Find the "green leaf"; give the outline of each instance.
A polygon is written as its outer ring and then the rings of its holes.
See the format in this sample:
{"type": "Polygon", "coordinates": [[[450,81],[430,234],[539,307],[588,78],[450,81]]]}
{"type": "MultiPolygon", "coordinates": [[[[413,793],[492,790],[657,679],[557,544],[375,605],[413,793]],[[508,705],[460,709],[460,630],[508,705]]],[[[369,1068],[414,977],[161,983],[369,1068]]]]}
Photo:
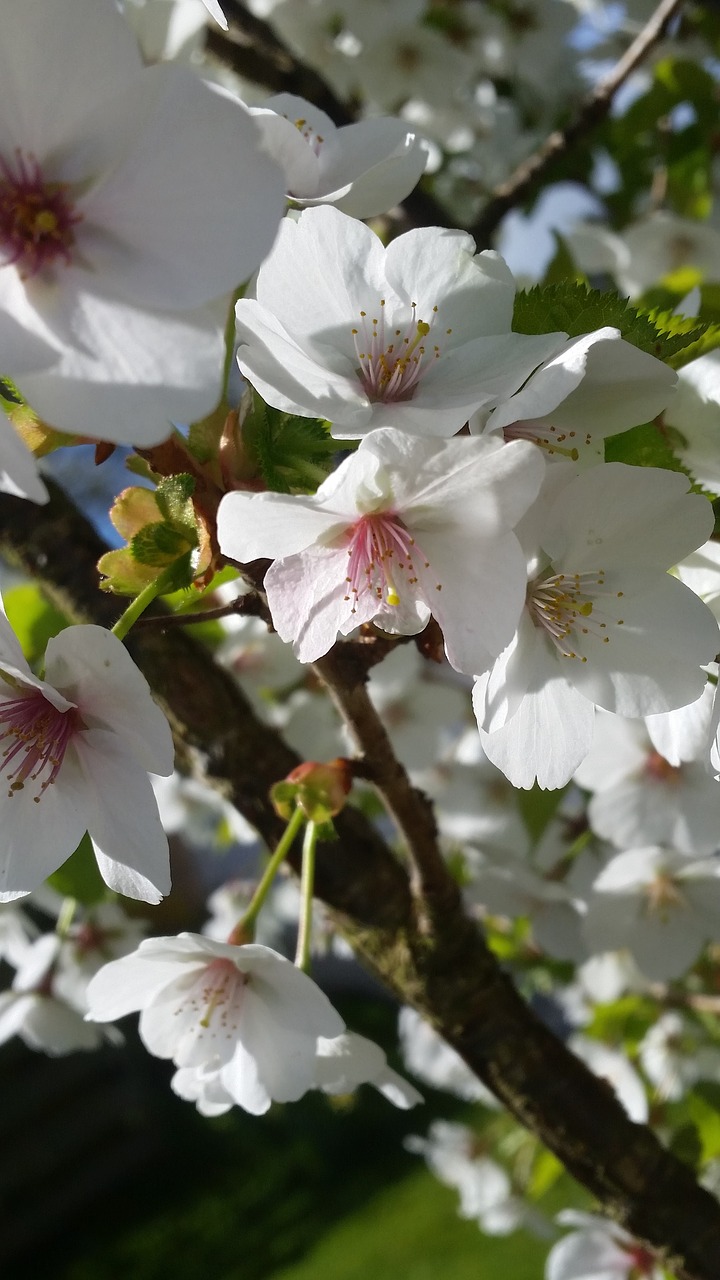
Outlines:
{"type": "Polygon", "coordinates": [[[185,535],[185,540],[192,545],[197,545],[197,528],[192,498],[195,487],[195,481],[189,474],[182,473],[164,477],[158,484],[155,497],[160,512],[171,527],[185,535]]]}
{"type": "Polygon", "coordinates": [[[103,899],[107,893],[107,888],[100,874],[89,835],[86,833],[75,851],[69,858],[48,880],[50,887],[63,896],[75,898],[85,905],[91,905],[103,899]]]}
{"type": "Polygon", "coordinates": [[[99,584],[102,590],[120,595],[136,596],[156,579],[158,574],[155,566],[140,563],[128,548],[122,548],[105,553],[98,562],[98,571],[102,576],[99,584]]]}
{"type": "Polygon", "coordinates": [[[188,549],[188,538],[184,531],[178,530],[165,523],[158,522],[146,525],[135,534],[130,543],[130,549],[134,558],[143,564],[159,567],[163,567],[171,563],[188,549]]]}
{"type": "Polygon", "coordinates": [[[609,326],[618,329],[625,340],[661,360],[668,361],[703,338],[706,328],[696,320],[676,315],[669,311],[644,313],[634,307],[614,290],[602,292],[590,289],[580,282],[565,281],[551,286],[534,286],[529,292],[520,292],[516,295],[512,329],[527,334],[539,334],[562,330],[575,337],[609,326]]]}
{"type": "Polygon", "coordinates": [[[12,588],[5,593],[3,598],[8,619],[17,636],[26,658],[30,664],[37,663],[44,654],[49,640],[69,625],[69,621],[46,597],[40,588],[33,584],[26,584],[12,588]]]}
{"type": "Polygon", "coordinates": [[[685,439],[673,428],[659,426],[654,422],[636,427],[605,439],[605,462],[620,462],[635,466],[658,467],[689,474],[673,449],[673,443],[682,445],[685,439]]]}
{"type": "Polygon", "coordinates": [[[330,436],[327,423],[322,420],[298,417],[284,413],[267,405],[255,393],[252,408],[242,424],[242,441],[269,488],[280,493],[313,492],[332,470],[335,456],[341,446],[330,436]]]}
{"type": "Polygon", "coordinates": [[[546,1149],[540,1148],[534,1161],[531,1174],[526,1190],[532,1200],[537,1199],[550,1190],[564,1173],[564,1167],[554,1154],[546,1149]]]}
{"type": "Polygon", "coordinates": [[[720,1085],[710,1081],[703,1081],[696,1085],[684,1101],[684,1105],[699,1134],[701,1145],[701,1160],[703,1164],[720,1156],[720,1085]]]}

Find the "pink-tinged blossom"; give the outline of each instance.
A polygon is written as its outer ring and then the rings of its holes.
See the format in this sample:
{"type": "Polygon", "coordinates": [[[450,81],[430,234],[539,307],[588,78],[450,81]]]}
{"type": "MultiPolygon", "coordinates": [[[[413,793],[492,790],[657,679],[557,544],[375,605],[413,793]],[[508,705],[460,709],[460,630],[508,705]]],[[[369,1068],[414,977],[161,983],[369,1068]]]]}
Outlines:
{"type": "Polygon", "coordinates": [[[191,421],[214,408],[221,390],[225,323],[231,290],[254,272],[271,245],[284,207],[282,172],[260,149],[260,136],[247,109],[179,64],[144,67],[132,32],[114,5],[90,0],[27,0],[2,5],[3,38],[0,51],[0,309],[25,334],[25,347],[4,349],[2,366],[41,417],[62,430],[117,442],[154,443],[168,435],[172,421],[191,421]],[[68,76],[67,67],[83,68],[81,74],[68,76]]]}
{"type": "Polygon", "coordinates": [[[516,391],[536,367],[565,344],[565,334],[523,335],[511,332],[515,282],[505,262],[492,251],[476,254],[473,240],[463,232],[438,228],[415,229],[393,240],[387,249],[369,227],[331,207],[305,209],[297,220],[285,218],[274,246],[258,273],[255,298],[239,300],[236,312],[240,349],[237,357],[242,372],[270,404],[288,412],[330,420],[336,438],[358,437],[375,428],[388,426],[431,437],[454,435],[476,408],[490,408],[516,391]]]}
{"type": "Polygon", "coordinates": [[[169,774],[174,753],[167,719],[151,697],[147,683],[120,642],[109,632],[97,626],[71,626],[47,644],[45,680],[33,676],[5,615],[0,613],[0,866],[0,902],[23,896],[35,889],[73,853],[85,833],[89,832],[103,879],[118,892],[155,903],[170,889],[167,839],[161,826],[148,772],[169,774]]]}
{"type": "Polygon", "coordinates": [[[87,993],[90,1021],[106,1022],[140,1009],[140,1035],[150,1053],[173,1060],[183,1074],[173,1084],[181,1096],[198,1100],[209,1091],[208,1105],[225,1110],[228,1098],[252,1114],[263,1114],[274,1101],[295,1101],[314,1085],[317,1037],[342,1035],[345,1024],[315,982],[281,955],[258,943],[239,946],[217,942],[197,934],[183,933],[178,936],[146,939],[133,954],[107,964],[90,982],[87,993]]]}
{"type": "Polygon", "coordinates": [[[556,1216],[559,1223],[577,1228],[553,1245],[546,1263],[545,1280],[663,1280],[664,1272],[652,1252],[616,1224],[595,1215],[573,1210],[564,1210],[556,1216]]]}
{"type": "Polygon", "coordinates": [[[289,94],[280,94],[250,110],[264,138],[267,150],[285,170],[287,197],[301,207],[328,203],[355,218],[364,219],[384,213],[408,195],[423,173],[427,159],[427,148],[418,135],[410,130],[405,122],[394,118],[367,119],[338,128],[324,112],[305,99],[289,94]]]}
{"type": "Polygon", "coordinates": [[[688,478],[678,473],[613,463],[594,467],[565,483],[560,463],[549,469],[546,488],[517,531],[529,555],[526,600],[517,634],[492,668],[475,683],[473,701],[485,752],[516,786],[556,788],[565,784],[591,749],[595,706],[630,717],[663,712],[694,702],[703,692],[706,677],[699,664],[713,660],[718,647],[718,625],[707,607],[667,570],[705,540],[712,523],[712,510],[706,498],[688,493],[688,478]]]}
{"type": "Polygon", "coordinates": [[[240,562],[274,557],[264,582],[275,628],[303,662],[313,661],[360,624],[372,621],[390,633],[417,634],[433,615],[443,630],[449,662],[466,673],[485,669],[512,635],[522,608],[525,585],[524,559],[512,528],[535,497],[544,470],[540,453],[524,441],[509,445],[483,439],[423,440],[385,427],[368,436],[311,497],[234,491],[223,498],[218,512],[218,537],[222,553],[240,562]]]}

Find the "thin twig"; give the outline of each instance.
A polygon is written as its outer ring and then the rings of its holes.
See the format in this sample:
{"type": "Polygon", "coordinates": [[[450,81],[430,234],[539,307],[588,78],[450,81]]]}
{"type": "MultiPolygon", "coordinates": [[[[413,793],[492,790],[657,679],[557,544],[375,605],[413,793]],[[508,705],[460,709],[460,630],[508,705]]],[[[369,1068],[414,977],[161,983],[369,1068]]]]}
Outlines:
{"type": "Polygon", "coordinates": [[[487,245],[504,215],[528,196],[556,161],[567,153],[573,146],[607,117],[617,91],[644,59],[652,48],[665,34],[669,25],[681,9],[684,0],[662,0],[655,12],[610,73],[593,90],[582,102],[575,117],[565,129],[553,131],[536,152],[521,163],[509,178],[495,188],[490,199],[470,231],[478,246],[487,245]]]}
{"type": "Polygon", "coordinates": [[[412,786],[406,770],[397,758],[385,727],[369,696],[366,681],[367,671],[357,664],[355,653],[342,643],[313,664],[347,726],[362,757],[363,774],[372,782],[384,800],[406,844],[411,866],[411,886],[419,909],[430,903],[431,909],[424,926],[429,930],[431,915],[448,891],[448,870],[439,847],[437,829],[431,804],[425,794],[412,786]]]}

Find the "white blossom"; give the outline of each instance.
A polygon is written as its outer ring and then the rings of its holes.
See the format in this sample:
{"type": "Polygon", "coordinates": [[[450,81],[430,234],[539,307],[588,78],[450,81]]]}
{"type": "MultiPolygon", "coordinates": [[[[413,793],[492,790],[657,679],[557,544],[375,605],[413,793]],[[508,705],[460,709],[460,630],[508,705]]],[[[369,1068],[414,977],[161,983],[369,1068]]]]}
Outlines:
{"type": "Polygon", "coordinates": [[[182,933],[177,937],[146,938],[135,952],[103,967],[90,983],[87,994],[90,1020],[105,1022],[140,1009],[140,1035],[149,1051],[157,1056],[172,1059],[178,1068],[201,1069],[208,1081],[218,1076],[220,1085],[236,1104],[253,1114],[263,1114],[274,1101],[295,1101],[314,1085],[317,1036],[331,1038],[344,1032],[343,1021],[314,982],[281,955],[257,943],[238,946],[217,942],[198,934],[182,933]]]}
{"type": "Polygon", "coordinates": [[[30,893],[71,855],[87,830],[103,877],[110,887],[129,896],[157,903],[170,886],[167,842],[159,818],[147,771],[168,774],[172,768],[173,747],[167,719],[151,697],[147,683],[120,642],[108,631],[92,625],[68,627],[47,644],[45,680],[33,676],[7,619],[0,613],[0,825],[3,834],[0,864],[0,902],[30,893]]]}
{"type": "Polygon", "coordinates": [[[454,435],[476,408],[493,406],[517,390],[536,366],[564,344],[565,334],[523,335],[510,332],[515,283],[504,261],[491,251],[476,254],[474,242],[466,233],[434,227],[416,229],[394,239],[386,249],[370,228],[331,207],[304,210],[297,219],[284,219],[274,246],[258,273],[255,298],[241,299],[236,306],[240,370],[270,404],[287,412],[328,419],[337,438],[358,437],[375,427],[388,426],[431,437],[454,435]]]}
{"type": "Polygon", "coordinates": [[[265,140],[266,149],[285,171],[287,196],[298,207],[330,204],[355,218],[364,219],[384,213],[404,198],[414,188],[425,167],[427,151],[420,138],[400,120],[389,118],[363,120],[338,128],[324,112],[306,100],[290,94],[279,94],[250,111],[265,140]]]}

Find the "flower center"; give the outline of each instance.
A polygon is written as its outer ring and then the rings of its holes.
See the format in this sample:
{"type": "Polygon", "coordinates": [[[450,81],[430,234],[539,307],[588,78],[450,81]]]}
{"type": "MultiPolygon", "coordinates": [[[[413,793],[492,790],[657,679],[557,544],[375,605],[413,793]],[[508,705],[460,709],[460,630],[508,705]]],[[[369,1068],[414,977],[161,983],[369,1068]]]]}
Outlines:
{"type": "MultiPolygon", "coordinates": [[[[352,332],[359,365],[358,376],[370,401],[386,403],[407,401],[412,398],[423,374],[441,354],[439,346],[425,343],[437,315],[438,307],[433,307],[430,322],[417,318],[417,303],[411,303],[412,316],[405,328],[392,328],[385,318],[386,300],[381,298],[377,315],[369,320],[367,311],[360,311],[361,327],[353,327],[352,332]]],[[[445,334],[449,336],[453,330],[447,329],[445,334]]]]}
{"type": "Polygon", "coordinates": [[[239,971],[234,963],[229,959],[219,958],[210,963],[202,972],[192,991],[191,1006],[200,1014],[199,1025],[206,1030],[216,1024],[216,1029],[229,1033],[237,1030],[239,1019],[242,992],[249,979],[247,975],[239,971]]]}
{"type": "Polygon", "coordinates": [[[653,880],[647,883],[643,888],[645,899],[645,908],[648,914],[659,916],[662,921],[666,922],[673,909],[681,908],[686,905],[686,900],[678,883],[668,871],[658,871],[653,880]]]}
{"type": "Polygon", "coordinates": [[[7,265],[16,265],[23,278],[31,277],[61,257],[67,266],[71,261],[75,238],[75,227],[82,218],[69,198],[67,184],[45,181],[38,163],[32,155],[26,158],[18,148],[11,162],[0,156],[0,251],[7,265]]]}
{"type": "Polygon", "coordinates": [[[605,644],[610,643],[609,626],[623,626],[625,621],[605,615],[602,607],[603,597],[620,598],[625,593],[604,591],[605,573],[601,570],[579,574],[556,574],[529,584],[526,602],[533,623],[546,632],[562,656],[586,662],[588,658],[576,651],[586,637],[593,637],[605,644]]]}
{"type": "Polygon", "coordinates": [[[627,1250],[628,1254],[632,1261],[632,1268],[630,1274],[630,1280],[640,1280],[641,1277],[650,1277],[654,1271],[655,1263],[655,1257],[646,1249],[640,1245],[636,1245],[627,1250]]]}
{"type": "Polygon", "coordinates": [[[644,767],[645,773],[652,779],[659,782],[670,784],[679,782],[683,773],[681,766],[672,766],[658,751],[651,751],[646,759],[644,767]]]}
{"type": "Polygon", "coordinates": [[[78,710],[72,707],[65,711],[58,710],[44,696],[40,690],[30,689],[16,698],[0,702],[0,773],[9,784],[8,797],[23,790],[27,782],[37,783],[37,794],[32,797],[38,803],[48,786],[55,782],[62,765],[66,750],[73,736],[83,725],[78,710]]]}
{"type": "Polygon", "coordinates": [[[349,600],[354,597],[353,612],[358,598],[368,590],[380,601],[392,606],[400,605],[400,596],[395,574],[403,575],[407,587],[414,588],[418,581],[413,558],[419,556],[425,569],[431,567],[414,539],[396,515],[387,513],[363,516],[351,529],[348,550],[349,563],[346,581],[349,589],[345,599],[349,600]]]}

